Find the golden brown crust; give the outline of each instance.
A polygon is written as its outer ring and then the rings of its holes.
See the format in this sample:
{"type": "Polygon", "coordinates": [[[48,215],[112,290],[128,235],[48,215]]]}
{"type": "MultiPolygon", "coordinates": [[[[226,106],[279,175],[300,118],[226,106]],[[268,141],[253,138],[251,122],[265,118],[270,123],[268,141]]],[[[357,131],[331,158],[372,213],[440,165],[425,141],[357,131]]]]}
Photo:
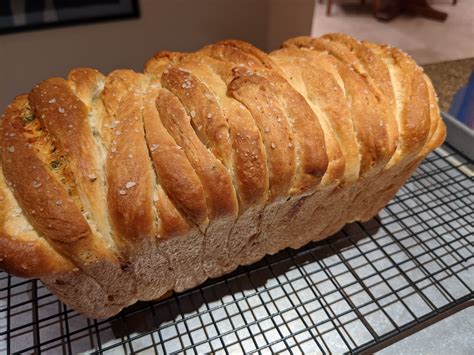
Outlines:
{"type": "Polygon", "coordinates": [[[115,108],[114,112],[109,112],[113,117],[113,124],[111,128],[112,137],[106,163],[107,189],[107,199],[112,222],[116,233],[127,241],[142,238],[154,237],[156,230],[153,209],[153,190],[154,178],[151,168],[143,125],[142,112],[144,97],[148,81],[144,75],[134,73],[130,71],[116,71],[110,74],[104,90],[108,93],[103,97],[106,107],[110,99],[114,102],[115,108]],[[124,95],[120,95],[121,85],[127,85],[129,91],[124,95]],[[121,99],[115,103],[116,97],[121,99]]]}
{"type": "Polygon", "coordinates": [[[167,195],[172,197],[178,208],[182,210],[190,219],[194,223],[205,226],[208,222],[206,199],[204,191],[198,176],[189,162],[185,153],[168,132],[162,123],[156,105],[156,100],[160,89],[150,87],[145,99],[143,115],[146,134],[147,144],[157,177],[161,186],[167,195]]]}
{"type": "Polygon", "coordinates": [[[377,98],[380,100],[387,101],[393,112],[395,109],[395,99],[389,71],[388,69],[381,59],[366,46],[361,42],[345,34],[339,33],[332,33],[322,36],[322,38],[344,45],[348,50],[350,54],[346,51],[342,51],[341,55],[337,57],[351,66],[366,80],[369,82],[374,89],[378,89],[377,98]]]}
{"type": "MultiPolygon", "coordinates": [[[[267,204],[260,213],[255,210],[256,217],[244,213],[234,226],[229,243],[233,245],[230,250],[241,250],[237,257],[239,263],[248,264],[262,257],[265,252],[273,252],[282,248],[280,238],[272,240],[268,238],[273,235],[284,235],[278,229],[276,221],[282,220],[289,211],[295,210],[292,198],[285,205],[278,200],[288,194],[312,193],[317,186],[327,167],[327,156],[322,137],[318,121],[307,121],[315,116],[302,97],[283,79],[280,69],[274,64],[269,56],[248,44],[237,41],[225,41],[202,49],[198,54],[206,54],[223,64],[213,68],[228,85],[228,91],[233,98],[241,102],[250,113],[260,131],[265,145],[269,183],[269,201],[275,201],[275,205],[271,207],[267,204]],[[267,108],[266,112],[262,111],[258,98],[253,104],[251,92],[247,97],[238,97],[232,91],[237,79],[251,75],[253,80],[267,95],[263,101],[267,108]],[[274,190],[279,188],[278,181],[272,181],[272,176],[278,176],[285,165],[276,165],[277,174],[273,175],[273,164],[283,157],[289,165],[285,170],[292,174],[288,176],[287,186],[283,185],[282,193],[274,190]],[[286,145],[285,136],[272,133],[272,124],[279,124],[284,126],[289,139],[288,148],[295,150],[286,156],[277,151],[279,145],[286,145]],[[318,148],[310,154],[303,138],[308,131],[314,134],[312,143],[318,148]],[[236,230],[242,227],[241,223],[255,223],[254,217],[258,220],[255,231],[244,228],[244,234],[236,230]],[[301,130],[300,119],[305,113],[305,131],[301,130]],[[304,106],[297,110],[293,109],[297,101],[304,106]],[[239,247],[238,237],[244,242],[244,247],[239,247]],[[275,141],[268,139],[273,137],[275,141]]],[[[245,87],[242,92],[246,92],[245,87]]]]}
{"type": "MultiPolygon", "coordinates": [[[[400,152],[411,157],[419,151],[425,143],[430,131],[431,121],[429,109],[430,108],[428,87],[423,74],[421,70],[408,55],[397,49],[386,46],[376,45],[365,43],[365,45],[373,51],[385,62],[391,73],[391,80],[395,92],[398,127],[399,131],[399,146],[400,152]]],[[[433,123],[440,121],[438,117],[433,123]]]]}
{"type": "Polygon", "coordinates": [[[260,133],[249,111],[237,101],[227,95],[227,86],[224,78],[231,80],[224,72],[231,73],[233,66],[210,57],[200,55],[199,53],[194,55],[189,55],[181,59],[180,66],[190,71],[205,85],[208,90],[212,91],[212,95],[208,95],[207,99],[219,107],[228,125],[232,147],[230,160],[225,158],[224,162],[232,175],[240,203],[240,209],[244,210],[253,204],[261,204],[265,201],[268,190],[268,176],[265,151],[260,133]]]}
{"type": "MultiPolygon", "coordinates": [[[[81,243],[86,242],[92,239],[90,228],[72,199],[62,185],[39,157],[36,148],[34,138],[27,138],[30,133],[29,124],[23,125],[32,113],[27,100],[27,96],[21,96],[16,99],[7,109],[3,118],[3,169],[6,179],[10,185],[24,212],[37,230],[42,234],[55,241],[61,242],[66,246],[76,242],[81,243]]],[[[43,147],[40,140],[37,145],[39,150],[43,147]]]]}
{"type": "Polygon", "coordinates": [[[160,227],[159,236],[162,238],[177,236],[181,236],[190,230],[189,224],[169,198],[161,188],[159,188],[156,194],[157,201],[156,206],[158,213],[160,217],[160,227]]]}
{"type": "Polygon", "coordinates": [[[299,37],[285,42],[283,46],[302,48],[311,51],[319,52],[320,58],[325,56],[336,68],[344,83],[345,93],[349,98],[351,114],[359,143],[361,159],[361,175],[370,170],[375,173],[384,167],[395,151],[398,137],[393,117],[388,114],[390,111],[383,101],[378,101],[376,95],[368,84],[364,81],[362,76],[357,74],[346,62],[339,59],[349,57],[350,63],[359,64],[357,58],[348,50],[343,45],[320,38],[299,37]],[[388,127],[385,120],[389,122],[388,127]]]}
{"type": "Polygon", "coordinates": [[[339,181],[344,176],[345,181],[353,181],[358,178],[360,162],[358,145],[349,112],[349,108],[342,89],[335,78],[327,71],[319,68],[315,65],[318,58],[309,53],[292,48],[285,48],[271,53],[273,58],[281,67],[288,81],[311,103],[313,111],[317,112],[317,116],[325,132],[324,137],[329,161],[324,180],[331,181],[339,181]]]}
{"type": "Polygon", "coordinates": [[[223,61],[229,61],[236,64],[240,64],[250,68],[257,66],[262,66],[269,69],[278,70],[268,55],[257,48],[246,42],[238,40],[224,40],[203,48],[198,52],[223,61]]]}
{"type": "Polygon", "coordinates": [[[392,48],[390,51],[395,63],[403,73],[403,88],[405,92],[405,99],[403,103],[403,110],[401,114],[402,121],[401,122],[403,129],[401,130],[405,135],[403,140],[404,148],[409,151],[418,151],[425,143],[429,133],[430,121],[430,109],[428,88],[421,70],[408,55],[397,49],[392,48]]]}
{"type": "Polygon", "coordinates": [[[289,192],[294,175],[296,170],[294,145],[291,131],[289,125],[287,116],[277,99],[273,96],[270,87],[270,82],[264,78],[252,72],[244,72],[237,75],[228,87],[230,94],[244,105],[251,113],[254,118],[256,123],[259,128],[266,148],[267,156],[267,165],[269,169],[270,187],[270,199],[285,195],[289,192]]]}
{"type": "Polygon", "coordinates": [[[96,69],[88,68],[77,68],[70,71],[68,75],[68,80],[74,84],[74,90],[77,97],[85,103],[90,104],[91,100],[97,95],[101,88],[97,84],[105,82],[105,76],[96,69]]]}
{"type": "Polygon", "coordinates": [[[153,57],[146,62],[144,70],[145,73],[154,76],[158,79],[160,79],[163,72],[170,66],[175,63],[179,62],[183,56],[186,56],[187,54],[176,52],[165,51],[161,51],[156,53],[153,57]]]}
{"type": "Polygon", "coordinates": [[[300,194],[313,189],[320,183],[322,176],[326,173],[328,162],[325,145],[323,132],[316,116],[314,112],[301,94],[296,91],[283,77],[271,70],[262,70],[258,69],[254,72],[260,76],[265,77],[271,84],[271,91],[279,100],[281,107],[286,114],[290,126],[294,137],[291,147],[294,147],[296,156],[296,174],[292,186],[291,194],[300,194]]]}
{"type": "MultiPolygon", "coordinates": [[[[322,39],[327,39],[338,44],[330,46],[331,53],[341,54],[336,57],[346,63],[359,74],[373,92],[383,111],[384,123],[387,131],[388,143],[393,145],[387,149],[393,153],[398,145],[398,128],[395,113],[396,109],[394,91],[391,80],[389,71],[382,59],[377,56],[366,46],[362,43],[347,35],[338,33],[324,35],[322,39]]],[[[325,49],[329,47],[326,41],[322,41],[325,49]]]]}
{"type": "Polygon", "coordinates": [[[392,48],[358,41],[344,34],[330,34],[319,38],[297,37],[284,43],[283,48],[268,55],[245,42],[232,40],[219,42],[192,53],[159,52],[147,62],[144,75],[121,69],[105,77],[93,68],[72,69],[67,80],[52,77],[35,87],[29,94],[18,97],[6,110],[0,129],[1,160],[0,181],[0,267],[22,277],[40,277],[47,287],[75,309],[91,317],[107,317],[139,299],[148,301],[162,296],[172,289],[179,292],[194,286],[287,247],[299,247],[311,240],[323,239],[350,221],[369,219],[382,208],[430,151],[441,144],[446,134],[431,82],[405,53],[392,48]]]}
{"type": "Polygon", "coordinates": [[[424,78],[428,87],[430,107],[430,130],[427,141],[425,145],[424,149],[421,153],[422,156],[429,154],[432,150],[442,145],[446,138],[447,133],[445,124],[440,118],[440,109],[438,103],[438,99],[436,93],[429,77],[425,73],[424,78]]]}
{"type": "MultiPolygon", "coordinates": [[[[75,266],[69,261],[56,252],[44,239],[40,238],[26,219],[7,186],[3,174],[0,168],[0,267],[8,272],[21,277],[41,277],[45,275],[57,273],[70,272],[75,266]]],[[[2,140],[3,135],[0,135],[0,143],[2,140]]],[[[0,164],[2,160],[0,153],[0,164]]]]}
{"type": "Polygon", "coordinates": [[[189,115],[192,124],[198,137],[209,150],[225,164],[229,164],[231,157],[232,150],[229,131],[229,127],[214,96],[207,87],[190,72],[176,65],[169,68],[166,73],[162,76],[162,85],[178,98],[189,115]]]}
{"type": "Polygon", "coordinates": [[[16,239],[13,239],[11,235],[7,235],[4,231],[0,231],[0,250],[1,268],[10,273],[20,277],[37,278],[59,272],[67,272],[73,269],[74,265],[69,262],[54,251],[50,247],[44,240],[21,241],[16,239]]]}
{"type": "MultiPolygon", "coordinates": [[[[105,197],[102,192],[100,165],[98,159],[100,155],[93,137],[93,133],[88,121],[89,109],[76,95],[67,81],[57,78],[52,78],[36,86],[29,95],[29,101],[36,115],[44,126],[48,134],[61,149],[63,156],[73,177],[73,183],[81,201],[81,207],[83,215],[93,221],[101,234],[109,238],[110,228],[107,218],[105,197]]],[[[75,87],[82,91],[82,96],[86,97],[86,91],[94,84],[89,82],[88,76],[83,83],[75,87]]],[[[82,70],[82,77],[86,76],[82,70]]]]}
{"type": "Polygon", "coordinates": [[[178,149],[183,149],[187,157],[200,179],[203,187],[206,192],[207,205],[210,218],[215,218],[219,216],[233,214],[237,212],[237,203],[234,189],[229,176],[222,163],[213,156],[202,143],[199,139],[190,123],[188,115],[177,97],[173,95],[167,90],[161,89],[158,93],[156,104],[161,120],[178,145],[178,149]]]}

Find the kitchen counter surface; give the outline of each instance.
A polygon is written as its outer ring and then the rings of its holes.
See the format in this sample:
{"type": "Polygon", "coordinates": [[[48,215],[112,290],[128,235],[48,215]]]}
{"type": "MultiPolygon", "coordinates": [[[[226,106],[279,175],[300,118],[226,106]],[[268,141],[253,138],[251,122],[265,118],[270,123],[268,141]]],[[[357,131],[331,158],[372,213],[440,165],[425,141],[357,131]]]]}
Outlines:
{"type": "Polygon", "coordinates": [[[462,86],[466,84],[472,71],[474,68],[474,58],[468,58],[459,60],[443,62],[425,65],[422,66],[426,73],[431,79],[438,94],[441,110],[448,112],[453,96],[462,86]]]}
{"type": "Polygon", "coordinates": [[[377,355],[431,354],[439,354],[464,355],[472,354],[474,350],[474,338],[473,334],[474,324],[474,307],[469,307],[438,322],[378,352],[377,355]]]}

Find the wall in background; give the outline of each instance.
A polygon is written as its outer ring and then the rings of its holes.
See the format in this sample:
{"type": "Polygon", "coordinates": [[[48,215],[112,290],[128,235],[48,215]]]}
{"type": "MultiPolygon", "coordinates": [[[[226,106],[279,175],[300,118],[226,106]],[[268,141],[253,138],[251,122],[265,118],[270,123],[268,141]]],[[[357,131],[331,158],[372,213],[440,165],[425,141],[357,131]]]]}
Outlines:
{"type": "Polygon", "coordinates": [[[273,50],[279,48],[282,42],[291,37],[305,35],[310,36],[313,23],[313,15],[315,8],[315,0],[269,0],[269,13],[266,42],[262,48],[269,50],[273,50]]]}
{"type": "Polygon", "coordinates": [[[246,40],[263,49],[274,49],[286,38],[297,35],[310,35],[314,0],[140,0],[141,17],[138,19],[35,31],[0,36],[0,112],[18,94],[28,91],[38,82],[52,76],[66,76],[70,69],[76,67],[94,67],[106,73],[118,68],[142,69],[145,61],[160,49],[183,51],[195,50],[206,44],[228,38],[236,38],[246,40]]]}

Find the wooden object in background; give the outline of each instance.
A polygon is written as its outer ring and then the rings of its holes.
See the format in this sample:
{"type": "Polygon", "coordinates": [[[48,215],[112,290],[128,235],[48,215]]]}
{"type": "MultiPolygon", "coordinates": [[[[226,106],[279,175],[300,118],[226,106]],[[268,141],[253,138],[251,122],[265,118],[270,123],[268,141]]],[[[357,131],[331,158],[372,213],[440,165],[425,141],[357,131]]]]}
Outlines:
{"type": "MultiPolygon", "coordinates": [[[[398,0],[386,1],[381,4],[380,0],[374,0],[373,7],[374,14],[377,19],[384,21],[390,21],[402,13],[407,13],[439,21],[445,21],[447,17],[447,13],[435,9],[431,7],[427,0],[398,0]]],[[[456,4],[454,0],[453,5],[456,4]]]]}
{"type": "MultiPolygon", "coordinates": [[[[424,17],[440,21],[445,21],[447,17],[447,13],[436,10],[429,5],[427,0],[394,0],[381,2],[380,0],[373,0],[372,5],[374,16],[378,19],[384,21],[389,21],[398,16],[400,13],[405,12],[411,13],[415,15],[424,17]]],[[[330,17],[333,1],[331,0],[327,0],[326,7],[326,15],[330,17]]],[[[365,5],[365,0],[360,0],[361,5],[365,5]]],[[[452,5],[456,4],[458,0],[452,0],[452,5]]],[[[322,0],[318,1],[322,4],[322,0]]]]}

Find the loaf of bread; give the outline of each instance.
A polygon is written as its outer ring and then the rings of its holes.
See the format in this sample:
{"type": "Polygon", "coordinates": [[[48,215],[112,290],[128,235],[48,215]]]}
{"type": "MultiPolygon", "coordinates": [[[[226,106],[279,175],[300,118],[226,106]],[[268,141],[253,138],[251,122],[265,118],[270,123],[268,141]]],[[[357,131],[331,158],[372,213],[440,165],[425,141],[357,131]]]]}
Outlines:
{"type": "Polygon", "coordinates": [[[13,275],[39,279],[67,305],[92,318],[110,317],[137,300],[154,300],[171,291],[181,292],[288,247],[295,248],[326,238],[350,222],[370,220],[390,200],[428,153],[441,144],[445,137],[445,127],[439,114],[436,96],[429,79],[410,57],[398,49],[356,40],[344,34],[331,34],[316,38],[302,37],[290,39],[269,55],[244,42],[231,40],[209,45],[194,53],[159,52],[146,63],[144,73],[118,69],[106,76],[91,68],[72,69],[67,79],[51,78],[37,85],[27,94],[18,96],[6,109],[1,122],[0,219],[0,267],[13,275]]]}

